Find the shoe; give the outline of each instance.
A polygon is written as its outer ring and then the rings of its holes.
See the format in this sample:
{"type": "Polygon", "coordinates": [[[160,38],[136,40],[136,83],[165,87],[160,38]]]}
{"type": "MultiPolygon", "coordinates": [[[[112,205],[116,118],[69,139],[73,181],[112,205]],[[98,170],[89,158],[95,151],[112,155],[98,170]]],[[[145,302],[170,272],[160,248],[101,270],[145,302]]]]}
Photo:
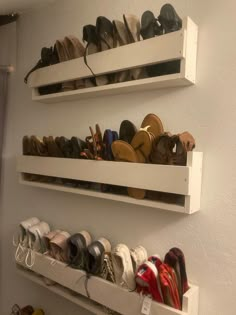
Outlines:
{"type": "Polygon", "coordinates": [[[148,132],[153,134],[155,138],[159,137],[160,135],[164,133],[164,128],[161,119],[156,115],[152,113],[148,114],[147,114],[143,120],[141,126],[141,128],[145,128],[148,127],[147,130],[148,132]]]}
{"type": "MultiPolygon", "coordinates": [[[[70,60],[78,58],[83,57],[85,53],[85,49],[81,42],[80,43],[79,39],[72,35],[71,35],[64,37],[65,48],[67,52],[67,56],[68,56],[70,60]]],[[[84,79],[74,80],[75,89],[77,89],[84,88],[85,86],[84,79]]]]}
{"type": "Polygon", "coordinates": [[[132,122],[128,120],[123,120],[125,121],[122,121],[120,126],[119,133],[119,140],[125,141],[126,142],[130,144],[133,138],[137,132],[137,128],[136,127],[132,122]]]}
{"type": "MultiPolygon", "coordinates": [[[[43,47],[41,51],[41,58],[37,63],[28,73],[24,79],[24,81],[27,85],[29,75],[36,70],[40,68],[46,67],[59,63],[59,58],[57,50],[55,44],[54,47],[50,47],[50,48],[43,47]]],[[[56,93],[60,92],[62,88],[62,84],[60,83],[56,83],[58,84],[47,85],[49,86],[43,86],[38,88],[39,94],[42,95],[56,93]]]]}
{"type": "Polygon", "coordinates": [[[22,308],[18,307],[20,306],[16,304],[12,307],[12,310],[11,315],[32,315],[34,312],[34,310],[32,306],[30,305],[28,305],[22,308]]]}
{"type": "Polygon", "coordinates": [[[48,136],[50,137],[43,137],[43,141],[47,148],[48,155],[51,157],[64,157],[64,155],[59,146],[58,146],[56,142],[52,136],[48,136]]]}
{"type": "MultiPolygon", "coordinates": [[[[64,62],[70,60],[70,57],[67,46],[67,40],[63,39],[65,40],[57,40],[55,45],[58,53],[59,59],[60,62],[64,62]]],[[[68,81],[62,83],[62,90],[63,92],[70,91],[74,90],[76,88],[75,83],[75,81],[68,81]]]]}
{"type": "Polygon", "coordinates": [[[29,228],[39,223],[40,222],[38,218],[34,217],[33,217],[21,222],[19,226],[19,230],[17,234],[17,239],[15,239],[15,235],[14,235],[13,240],[13,244],[17,247],[15,255],[15,259],[16,261],[21,263],[24,261],[27,254],[27,248],[29,248],[29,228]]]}
{"type": "Polygon", "coordinates": [[[134,149],[138,157],[139,164],[140,163],[145,163],[149,161],[149,157],[151,153],[153,144],[153,138],[152,134],[147,131],[148,128],[143,128],[145,129],[140,129],[135,135],[132,140],[131,145],[134,149]]]}
{"type": "Polygon", "coordinates": [[[164,262],[170,266],[174,269],[177,277],[179,290],[181,300],[182,302],[182,296],[188,291],[189,287],[187,276],[186,268],[185,259],[183,252],[178,248],[173,248],[166,254],[164,262]]]}
{"type": "Polygon", "coordinates": [[[85,270],[86,265],[85,263],[87,247],[90,245],[92,240],[90,234],[86,231],[80,231],[82,232],[73,235],[67,240],[68,252],[68,261],[69,265],[73,268],[85,270]]]}
{"type": "Polygon", "coordinates": [[[58,233],[50,240],[50,248],[51,256],[55,259],[62,262],[68,262],[68,249],[67,240],[69,239],[70,235],[69,233],[65,231],[62,231],[58,233]]]}
{"type": "MultiPolygon", "coordinates": [[[[134,42],[140,41],[140,22],[137,16],[130,14],[125,14],[127,15],[123,15],[124,22],[129,38],[129,43],[136,43],[134,42]]],[[[131,75],[131,79],[138,80],[136,79],[146,78],[147,76],[146,70],[144,66],[143,68],[139,68],[131,69],[130,71],[131,75]]]]}
{"type": "Polygon", "coordinates": [[[155,254],[151,256],[148,258],[148,262],[149,261],[155,265],[157,269],[158,271],[160,266],[163,262],[160,257],[159,255],[155,254]]]}
{"type": "Polygon", "coordinates": [[[43,236],[46,249],[46,253],[50,256],[52,256],[52,251],[50,241],[51,243],[51,241],[56,235],[57,234],[61,232],[61,230],[53,230],[43,236]]]}
{"type": "Polygon", "coordinates": [[[35,252],[44,253],[46,252],[46,245],[44,239],[44,235],[48,234],[50,230],[48,223],[41,221],[39,223],[32,226],[28,229],[29,240],[28,241],[28,249],[25,260],[25,263],[28,268],[32,268],[35,262],[35,252]]]}
{"type": "Polygon", "coordinates": [[[158,271],[155,266],[155,265],[150,262],[151,261],[147,261],[144,263],[139,267],[135,277],[137,286],[137,291],[138,293],[142,293],[146,295],[151,295],[154,300],[160,303],[164,302],[158,276],[158,271]]]}
{"type": "Polygon", "coordinates": [[[168,33],[180,30],[182,27],[182,21],[180,17],[178,15],[174,8],[171,4],[166,4],[164,5],[163,5],[160,11],[160,16],[159,14],[158,20],[160,23],[162,27],[165,34],[168,33]]]}
{"type": "Polygon", "coordinates": [[[93,242],[88,246],[86,256],[86,271],[91,274],[96,275],[101,275],[103,270],[105,254],[109,254],[111,251],[111,246],[110,241],[104,238],[101,238],[96,241],[93,242]]]}
{"type": "Polygon", "coordinates": [[[136,273],[140,265],[142,265],[148,258],[146,249],[142,246],[140,245],[138,246],[137,246],[133,249],[130,250],[130,253],[132,261],[134,273],[136,273]]]}
{"type": "Polygon", "coordinates": [[[101,130],[98,124],[96,124],[95,129],[96,127],[96,132],[95,134],[91,126],[89,127],[91,134],[91,136],[87,136],[85,140],[86,141],[87,149],[86,149],[80,154],[81,158],[93,159],[98,160],[102,160],[103,148],[103,139],[101,130]]]}
{"type": "Polygon", "coordinates": [[[180,310],[182,309],[177,285],[177,280],[175,272],[171,267],[164,263],[160,265],[158,270],[159,274],[160,283],[165,304],[176,309],[180,310]]]}
{"type": "Polygon", "coordinates": [[[149,11],[145,11],[142,15],[141,20],[141,28],[140,33],[142,37],[144,40],[147,39],[155,37],[163,34],[163,30],[162,27],[155,16],[154,16],[153,12],[149,11]]]}
{"type": "Polygon", "coordinates": [[[87,43],[84,56],[84,60],[86,65],[90,70],[93,75],[93,78],[90,78],[86,80],[86,87],[88,87],[104,85],[108,84],[109,82],[108,76],[104,75],[95,75],[93,71],[90,67],[87,61],[87,56],[101,51],[100,41],[97,32],[96,26],[92,25],[85,25],[83,28],[83,41],[87,42],[87,43]]]}
{"type": "Polygon", "coordinates": [[[105,160],[109,161],[113,161],[114,159],[114,155],[113,157],[111,146],[113,142],[118,140],[118,135],[116,131],[113,131],[109,129],[106,129],[103,136],[103,147],[102,158],[105,160]]]}
{"type": "MultiPolygon", "coordinates": [[[[136,152],[132,146],[128,143],[124,141],[120,140],[119,140],[112,142],[112,151],[115,161],[132,162],[139,163],[139,158],[136,152]]],[[[146,191],[147,190],[130,187],[127,190],[129,196],[138,199],[142,199],[146,196],[146,191]]]]}
{"type": "Polygon", "coordinates": [[[136,286],[134,274],[132,261],[129,248],[124,244],[117,244],[112,250],[112,259],[116,284],[120,286],[130,290],[134,290],[136,286]]]}
{"type": "Polygon", "coordinates": [[[72,149],[71,158],[80,158],[80,155],[83,150],[87,147],[86,144],[86,142],[77,137],[72,137],[70,141],[70,142],[72,149]]]}
{"type": "MultiPolygon", "coordinates": [[[[123,46],[129,44],[129,35],[125,26],[124,23],[118,20],[113,20],[113,24],[114,40],[114,47],[118,47],[123,46]]],[[[117,72],[114,74],[113,83],[117,83],[129,81],[131,80],[131,75],[130,70],[124,70],[126,71],[117,72]]]]}

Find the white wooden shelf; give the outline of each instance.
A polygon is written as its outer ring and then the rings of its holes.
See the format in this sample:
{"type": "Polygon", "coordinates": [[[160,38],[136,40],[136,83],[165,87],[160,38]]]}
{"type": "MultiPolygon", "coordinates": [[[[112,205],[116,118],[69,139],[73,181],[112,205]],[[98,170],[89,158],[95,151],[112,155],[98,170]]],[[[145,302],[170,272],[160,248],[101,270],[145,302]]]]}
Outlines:
{"type": "Polygon", "coordinates": [[[34,272],[30,270],[26,270],[24,267],[18,266],[17,267],[17,274],[18,274],[50,291],[56,294],[85,309],[96,315],[107,315],[107,311],[105,309],[104,311],[104,306],[102,306],[85,297],[74,292],[58,284],[52,285],[46,285],[42,277],[43,276],[38,275],[34,272]]]}
{"type": "Polygon", "coordinates": [[[137,80],[121,83],[111,84],[103,86],[75,90],[73,91],[42,95],[38,95],[38,87],[68,81],[92,77],[91,72],[85,64],[83,57],[60,63],[52,66],[39,69],[35,71],[29,76],[28,85],[33,89],[32,100],[45,103],[50,103],[92,97],[138,91],[168,87],[187,86],[195,83],[196,77],[196,69],[197,47],[198,28],[194,22],[188,17],[183,19],[183,26],[181,30],[153,38],[87,56],[87,61],[90,67],[96,75],[107,74],[140,67],[176,60],[180,60],[181,64],[179,73],[137,80]]]}
{"type": "Polygon", "coordinates": [[[25,156],[19,156],[17,160],[17,170],[20,174],[20,183],[32,186],[74,193],[89,196],[129,203],[144,206],[190,214],[200,210],[201,182],[202,168],[202,152],[189,152],[187,156],[187,166],[176,166],[122,162],[102,161],[87,160],[60,158],[25,156]],[[99,183],[144,189],[169,193],[183,195],[185,200],[183,205],[162,202],[145,199],[141,200],[135,199],[128,196],[104,193],[85,189],[74,188],[53,183],[47,183],[30,181],[26,179],[25,174],[34,174],[99,183]],[[127,174],[130,176],[125,176],[121,174],[127,174]]]}
{"type": "MultiPolygon", "coordinates": [[[[131,292],[112,283],[98,277],[91,276],[88,282],[87,287],[91,300],[92,300],[124,315],[141,315],[142,297],[135,292],[131,292]]],[[[31,270],[38,274],[50,279],[67,288],[79,294],[87,297],[85,285],[85,272],[80,270],[70,268],[67,264],[57,261],[48,256],[35,252],[35,262],[31,270]]],[[[190,285],[190,288],[183,297],[183,310],[181,311],[153,301],[151,307],[150,315],[198,315],[198,287],[190,285]]],[[[17,264],[27,268],[24,263],[17,264]]]]}

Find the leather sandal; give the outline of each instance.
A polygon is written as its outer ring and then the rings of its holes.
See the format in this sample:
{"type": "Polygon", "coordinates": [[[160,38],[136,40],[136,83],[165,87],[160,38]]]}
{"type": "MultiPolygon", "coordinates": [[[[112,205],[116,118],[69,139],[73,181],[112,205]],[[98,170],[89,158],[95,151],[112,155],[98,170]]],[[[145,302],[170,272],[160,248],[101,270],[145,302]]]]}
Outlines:
{"type": "MultiPolygon", "coordinates": [[[[70,35],[64,38],[65,46],[66,51],[67,49],[67,54],[69,57],[69,59],[73,59],[83,57],[85,52],[85,49],[81,42],[80,43],[79,39],[74,36],[70,35]]],[[[77,89],[86,87],[83,79],[79,79],[81,80],[77,80],[74,82],[76,90],[77,89]]]]}
{"type": "MultiPolygon", "coordinates": [[[[114,47],[118,47],[123,46],[129,44],[129,36],[126,28],[123,22],[122,22],[118,20],[113,20],[114,41],[114,47]]],[[[125,82],[131,80],[131,75],[130,70],[126,70],[124,71],[118,72],[114,74],[113,82],[116,83],[125,82]]]]}
{"type": "Polygon", "coordinates": [[[141,125],[141,128],[145,128],[148,127],[147,130],[148,132],[153,134],[155,138],[160,136],[160,135],[164,133],[164,130],[162,122],[160,118],[156,115],[152,113],[146,115],[141,125]]]}
{"type": "Polygon", "coordinates": [[[141,163],[145,163],[149,161],[149,157],[152,150],[153,140],[153,138],[151,134],[145,129],[140,129],[135,135],[132,140],[131,145],[134,149],[135,150],[138,157],[139,162],[141,163]]]}
{"type": "Polygon", "coordinates": [[[73,158],[80,158],[80,155],[82,151],[86,148],[86,142],[77,137],[72,137],[70,141],[72,147],[72,151],[71,156],[73,158]]]}
{"type": "Polygon", "coordinates": [[[43,141],[44,143],[47,147],[48,155],[51,157],[64,157],[64,156],[60,148],[57,144],[52,136],[48,136],[50,137],[43,137],[43,141]]]}
{"type": "MultiPolygon", "coordinates": [[[[56,48],[58,53],[59,59],[60,62],[64,62],[70,60],[70,57],[68,53],[67,44],[65,40],[65,39],[63,40],[57,40],[56,43],[56,48]]],[[[75,81],[67,81],[62,83],[62,91],[67,92],[65,91],[70,91],[75,89],[75,81]]]]}
{"type": "Polygon", "coordinates": [[[89,127],[91,134],[91,136],[87,136],[86,139],[87,149],[85,149],[80,153],[81,158],[88,159],[102,160],[103,145],[103,141],[102,134],[100,128],[98,124],[96,124],[95,129],[96,127],[96,132],[95,134],[91,126],[89,127]]]}
{"type": "MultiPolygon", "coordinates": [[[[125,14],[127,15],[123,15],[124,22],[129,38],[129,43],[133,43],[139,41],[140,41],[140,22],[138,17],[134,15],[130,14],[125,14]]],[[[130,70],[131,75],[131,79],[138,80],[136,79],[146,78],[147,76],[146,69],[144,68],[136,68],[130,70]]]]}
{"type": "Polygon", "coordinates": [[[109,161],[113,161],[114,159],[112,152],[111,146],[114,141],[118,140],[118,135],[116,131],[113,131],[109,129],[106,129],[103,136],[103,147],[102,158],[105,160],[109,161]]]}
{"type": "MultiPolygon", "coordinates": [[[[112,150],[114,158],[117,161],[132,162],[136,162],[136,163],[140,162],[138,156],[136,152],[131,145],[124,141],[120,140],[119,140],[112,143],[112,150]]],[[[146,190],[142,189],[134,188],[127,188],[128,195],[131,197],[138,199],[142,199],[144,198],[146,194],[146,190]]]]}

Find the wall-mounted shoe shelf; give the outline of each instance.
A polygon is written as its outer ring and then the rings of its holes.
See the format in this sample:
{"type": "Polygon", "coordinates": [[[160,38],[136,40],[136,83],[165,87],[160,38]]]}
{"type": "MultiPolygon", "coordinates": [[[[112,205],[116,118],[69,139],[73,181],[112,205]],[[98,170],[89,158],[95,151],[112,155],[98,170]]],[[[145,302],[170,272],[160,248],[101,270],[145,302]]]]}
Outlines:
{"type": "MultiPolygon", "coordinates": [[[[87,288],[90,295],[90,299],[124,315],[141,315],[142,297],[135,292],[131,292],[101,278],[92,276],[88,281],[87,288]]],[[[84,271],[73,269],[66,264],[56,261],[50,257],[39,253],[35,253],[35,262],[31,270],[38,274],[50,279],[67,288],[86,297],[87,295],[85,285],[86,275],[84,271]]],[[[185,294],[183,298],[183,310],[180,311],[156,302],[152,302],[150,315],[198,315],[198,287],[191,285],[189,290],[185,294]]],[[[20,263],[21,266],[27,268],[24,263],[20,263]]]]}
{"type": "Polygon", "coordinates": [[[73,159],[61,158],[44,157],[26,156],[19,156],[17,160],[17,170],[20,174],[20,182],[27,185],[68,192],[95,197],[150,207],[190,214],[199,210],[200,208],[201,182],[202,168],[202,152],[189,152],[187,156],[187,166],[177,166],[135,163],[73,159]],[[87,189],[75,188],[57,184],[33,181],[28,180],[24,173],[31,174],[35,174],[54,177],[78,180],[122,186],[138,188],[175,194],[183,195],[185,200],[183,205],[150,200],[146,199],[140,200],[132,198],[128,196],[100,192],[87,189]]]}
{"type": "Polygon", "coordinates": [[[197,44],[198,28],[194,22],[188,17],[183,19],[183,26],[181,30],[175,32],[105,51],[88,56],[87,61],[90,67],[96,75],[112,73],[128,69],[137,68],[164,62],[176,60],[181,60],[180,72],[178,73],[142,79],[131,81],[69,91],[46,95],[38,95],[38,87],[78,79],[88,78],[92,76],[90,71],[84,62],[84,58],[79,58],[61,63],[52,66],[39,69],[32,73],[29,78],[29,86],[33,89],[32,96],[32,100],[44,103],[49,103],[73,100],[104,95],[121,94],[121,93],[170,87],[187,86],[195,83],[196,73],[197,44]]]}

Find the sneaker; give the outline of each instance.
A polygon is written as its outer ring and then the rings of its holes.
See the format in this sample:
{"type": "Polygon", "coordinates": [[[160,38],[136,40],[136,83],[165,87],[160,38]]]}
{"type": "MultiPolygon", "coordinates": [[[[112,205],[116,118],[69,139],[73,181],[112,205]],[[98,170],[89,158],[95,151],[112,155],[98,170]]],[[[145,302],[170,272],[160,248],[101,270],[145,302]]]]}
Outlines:
{"type": "Polygon", "coordinates": [[[137,246],[133,249],[130,250],[130,253],[132,261],[134,273],[136,273],[138,269],[138,267],[146,261],[147,261],[148,258],[146,249],[142,246],[140,245],[138,246],[137,246]]]}
{"type": "Polygon", "coordinates": [[[34,265],[35,259],[35,252],[43,253],[46,251],[46,247],[45,242],[43,237],[44,235],[49,233],[50,229],[48,223],[42,221],[37,224],[34,225],[28,229],[28,234],[29,238],[28,243],[28,251],[25,260],[25,264],[26,264],[28,268],[30,268],[34,265]]]}
{"type": "Polygon", "coordinates": [[[113,248],[112,253],[112,259],[114,271],[115,278],[117,285],[126,288],[130,290],[134,290],[136,286],[135,280],[135,276],[134,274],[132,261],[129,248],[124,244],[119,244],[113,248]]]}
{"type": "Polygon", "coordinates": [[[161,288],[160,288],[158,271],[154,264],[153,264],[149,261],[147,261],[139,267],[135,277],[137,285],[137,290],[139,293],[141,292],[146,295],[151,295],[154,300],[158,302],[163,303],[164,302],[162,294],[161,288]]]}
{"type": "Polygon", "coordinates": [[[90,244],[87,249],[86,258],[86,271],[91,274],[96,275],[104,276],[103,271],[105,254],[109,254],[111,251],[111,246],[110,241],[104,238],[101,238],[96,241],[90,244]]]}
{"type": "Polygon", "coordinates": [[[16,261],[21,263],[22,262],[24,261],[26,253],[27,253],[26,250],[29,246],[29,228],[36,224],[37,224],[40,222],[38,218],[34,217],[33,217],[21,222],[19,226],[19,230],[17,234],[17,240],[14,234],[13,241],[13,245],[18,247],[17,248],[16,250],[15,257],[16,261]]]}
{"type": "Polygon", "coordinates": [[[85,263],[87,247],[91,244],[92,239],[90,235],[87,231],[82,231],[78,233],[73,235],[67,240],[68,252],[68,260],[69,264],[72,268],[81,269],[85,269],[85,263]]]}

